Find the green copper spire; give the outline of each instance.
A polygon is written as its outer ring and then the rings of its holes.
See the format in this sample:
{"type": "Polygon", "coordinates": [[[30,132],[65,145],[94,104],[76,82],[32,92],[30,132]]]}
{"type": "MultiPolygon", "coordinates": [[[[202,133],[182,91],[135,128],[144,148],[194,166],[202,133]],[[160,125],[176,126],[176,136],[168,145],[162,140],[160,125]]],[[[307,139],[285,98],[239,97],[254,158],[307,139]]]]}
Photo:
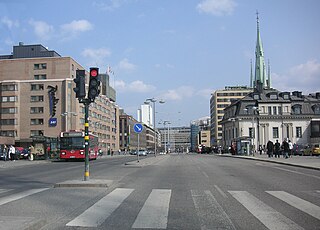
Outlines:
{"type": "Polygon", "coordinates": [[[265,88],[269,86],[267,86],[266,77],[266,70],[265,65],[263,48],[261,39],[260,35],[259,24],[259,15],[257,11],[257,38],[255,56],[256,54],[255,67],[255,74],[254,87],[257,88],[257,84],[259,81],[261,85],[262,83],[262,88],[265,88]]]}

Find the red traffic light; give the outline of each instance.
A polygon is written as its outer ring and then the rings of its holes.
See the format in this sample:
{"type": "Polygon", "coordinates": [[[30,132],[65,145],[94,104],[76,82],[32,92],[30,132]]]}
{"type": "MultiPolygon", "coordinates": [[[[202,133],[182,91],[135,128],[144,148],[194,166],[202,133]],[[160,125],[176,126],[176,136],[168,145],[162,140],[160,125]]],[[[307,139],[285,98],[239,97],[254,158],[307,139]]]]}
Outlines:
{"type": "Polygon", "coordinates": [[[97,69],[91,69],[90,72],[90,76],[95,77],[99,76],[98,75],[98,73],[97,69]]]}

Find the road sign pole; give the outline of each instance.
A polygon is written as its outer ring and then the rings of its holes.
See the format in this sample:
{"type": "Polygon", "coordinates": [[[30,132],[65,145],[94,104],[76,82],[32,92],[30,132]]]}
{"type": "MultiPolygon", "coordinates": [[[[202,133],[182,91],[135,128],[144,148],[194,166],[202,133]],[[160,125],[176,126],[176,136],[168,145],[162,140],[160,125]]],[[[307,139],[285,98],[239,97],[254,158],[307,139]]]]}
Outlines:
{"type": "Polygon", "coordinates": [[[138,142],[137,155],[137,162],[139,162],[139,149],[140,145],[139,147],[140,143],[140,137],[139,139],[140,134],[138,132],[138,142]]]}

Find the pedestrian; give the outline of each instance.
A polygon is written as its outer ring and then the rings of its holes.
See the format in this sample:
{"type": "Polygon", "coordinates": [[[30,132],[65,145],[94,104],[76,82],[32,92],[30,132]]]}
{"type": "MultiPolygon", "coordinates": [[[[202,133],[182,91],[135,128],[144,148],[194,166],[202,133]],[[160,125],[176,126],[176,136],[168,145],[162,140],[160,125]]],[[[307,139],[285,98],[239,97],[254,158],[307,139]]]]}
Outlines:
{"type": "Polygon", "coordinates": [[[5,162],[8,158],[8,148],[6,144],[4,144],[3,151],[4,156],[4,160],[5,162]]]}
{"type": "Polygon", "coordinates": [[[283,156],[284,158],[288,158],[288,154],[290,150],[289,147],[289,145],[286,139],[285,138],[282,144],[283,152],[283,156]]]}
{"type": "Polygon", "coordinates": [[[259,154],[262,155],[263,150],[262,145],[259,145],[259,154]]]}
{"type": "Polygon", "coordinates": [[[280,158],[280,144],[277,139],[275,144],[274,145],[274,150],[276,159],[277,157],[280,158]]]}
{"type": "Polygon", "coordinates": [[[274,145],[272,141],[270,139],[267,143],[267,153],[269,158],[272,157],[273,157],[273,153],[274,145]]]}
{"type": "Polygon", "coordinates": [[[16,153],[15,148],[12,144],[10,147],[10,151],[9,149],[10,153],[11,161],[15,161],[16,159],[16,153]]]}
{"type": "Polygon", "coordinates": [[[288,142],[289,146],[289,157],[292,157],[293,153],[293,144],[289,139],[289,144],[288,142]]]}
{"type": "Polygon", "coordinates": [[[34,157],[35,150],[33,145],[31,144],[29,148],[29,160],[32,161],[33,161],[34,157]]]}

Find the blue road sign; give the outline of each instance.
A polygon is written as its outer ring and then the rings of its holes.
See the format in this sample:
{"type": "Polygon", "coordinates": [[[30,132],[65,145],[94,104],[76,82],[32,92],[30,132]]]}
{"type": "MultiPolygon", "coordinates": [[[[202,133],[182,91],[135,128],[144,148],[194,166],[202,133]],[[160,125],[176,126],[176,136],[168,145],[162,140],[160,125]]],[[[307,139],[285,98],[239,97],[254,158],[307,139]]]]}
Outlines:
{"type": "Polygon", "coordinates": [[[135,132],[137,133],[141,133],[143,131],[143,127],[142,124],[138,123],[134,124],[134,128],[133,126],[135,132]]]}

